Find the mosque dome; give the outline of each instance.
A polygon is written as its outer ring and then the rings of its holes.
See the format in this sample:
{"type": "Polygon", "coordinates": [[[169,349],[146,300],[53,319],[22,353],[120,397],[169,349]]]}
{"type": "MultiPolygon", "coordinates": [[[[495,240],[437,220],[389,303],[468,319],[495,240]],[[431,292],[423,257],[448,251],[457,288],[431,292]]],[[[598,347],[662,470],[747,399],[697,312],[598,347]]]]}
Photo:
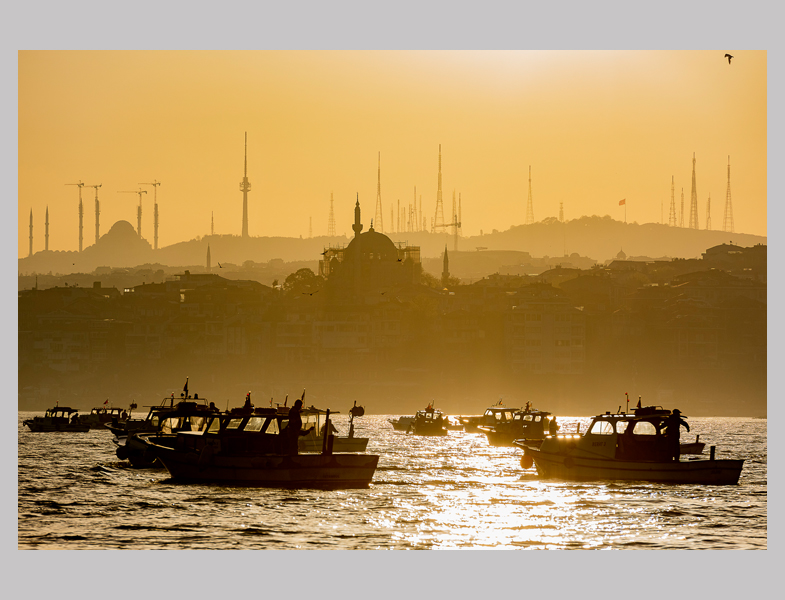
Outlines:
{"type": "Polygon", "coordinates": [[[619,260],[625,260],[627,255],[622,251],[624,250],[620,250],[616,257],[619,260]]]}
{"type": "Polygon", "coordinates": [[[380,260],[384,262],[397,262],[399,257],[397,248],[390,238],[385,235],[375,231],[374,229],[370,229],[366,232],[361,234],[353,239],[346,248],[344,256],[344,261],[354,259],[357,249],[359,236],[359,244],[361,248],[361,260],[380,260]]]}

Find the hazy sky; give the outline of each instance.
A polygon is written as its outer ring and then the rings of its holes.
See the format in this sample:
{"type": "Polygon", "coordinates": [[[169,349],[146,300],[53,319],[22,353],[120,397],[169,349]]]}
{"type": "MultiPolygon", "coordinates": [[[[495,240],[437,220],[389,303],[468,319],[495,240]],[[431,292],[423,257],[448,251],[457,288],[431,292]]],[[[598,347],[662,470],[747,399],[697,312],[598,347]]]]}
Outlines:
{"type": "MultiPolygon", "coordinates": [[[[308,236],[310,216],[314,235],[326,235],[331,191],[334,195],[337,234],[350,233],[355,194],[359,193],[366,229],[376,209],[377,157],[381,151],[381,189],[385,231],[390,231],[390,205],[408,206],[416,188],[429,224],[435,212],[439,143],[442,147],[444,215],[450,216],[453,190],[461,194],[465,236],[524,223],[531,164],[534,220],[558,216],[560,201],[567,219],[594,214],[625,218],[618,201],[626,198],[628,222],[668,222],[672,175],[675,179],[677,211],[683,187],[688,221],[693,151],[696,156],[699,228],[705,228],[707,199],[711,196],[712,229],[722,229],[729,154],[735,231],[767,235],[767,66],[766,51],[733,51],[732,65],[716,51],[20,51],[18,67],[18,256],[28,256],[30,209],[34,219],[34,252],[44,249],[44,212],[49,206],[50,250],[78,249],[78,190],[66,183],[100,184],[101,234],[121,218],[136,227],[137,195],[116,192],[139,189],[139,182],[159,181],[159,247],[210,233],[211,212],[215,213],[215,233],[240,234],[242,221],[243,134],[248,131],[249,233],[253,236],[308,236]]],[[[94,189],[83,188],[85,248],[95,240],[94,189]]],[[[143,198],[142,236],[153,242],[152,187],[143,198]]]]}

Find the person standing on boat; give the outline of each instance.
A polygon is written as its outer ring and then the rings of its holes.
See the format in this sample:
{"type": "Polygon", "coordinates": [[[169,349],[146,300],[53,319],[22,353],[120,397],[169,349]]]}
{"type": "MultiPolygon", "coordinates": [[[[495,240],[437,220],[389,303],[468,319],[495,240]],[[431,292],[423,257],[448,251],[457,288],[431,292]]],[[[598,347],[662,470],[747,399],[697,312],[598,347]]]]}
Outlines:
{"type": "Polygon", "coordinates": [[[297,399],[288,414],[288,424],[285,430],[286,436],[286,443],[287,453],[294,455],[298,454],[298,441],[300,436],[306,435],[314,428],[312,427],[307,430],[302,431],[302,419],[300,413],[303,403],[301,399],[297,399]]]}
{"type": "Polygon", "coordinates": [[[679,409],[674,409],[670,415],[665,419],[666,431],[666,439],[669,455],[674,461],[678,461],[680,454],[680,447],[679,443],[680,435],[680,427],[683,425],[689,433],[690,430],[689,425],[685,420],[681,418],[681,413],[679,409]]]}

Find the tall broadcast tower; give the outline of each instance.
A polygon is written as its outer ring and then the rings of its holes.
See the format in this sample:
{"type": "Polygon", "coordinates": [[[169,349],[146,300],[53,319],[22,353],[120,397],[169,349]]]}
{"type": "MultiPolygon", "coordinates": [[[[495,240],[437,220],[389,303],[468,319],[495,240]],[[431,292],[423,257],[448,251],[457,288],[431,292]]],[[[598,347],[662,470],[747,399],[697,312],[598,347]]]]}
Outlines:
{"type": "Polygon", "coordinates": [[[380,151],[378,154],[377,183],[377,196],[375,213],[374,222],[375,226],[375,230],[383,234],[383,220],[382,205],[380,185],[380,151]]]}
{"type": "Polygon", "coordinates": [[[681,197],[680,214],[679,227],[684,227],[684,192],[682,187],[681,192],[681,197]]]}
{"type": "Polygon", "coordinates": [[[33,253],[33,212],[31,207],[30,213],[29,228],[29,258],[33,253]]]}
{"type": "Polygon", "coordinates": [[[533,208],[533,203],[531,181],[531,168],[529,165],[529,175],[528,198],[525,223],[526,225],[534,223],[533,208]]]}
{"type": "Polygon", "coordinates": [[[435,229],[444,226],[443,206],[442,197],[442,184],[441,161],[441,145],[439,145],[438,175],[436,210],[432,231],[435,231],[435,229]]]}
{"type": "Polygon", "coordinates": [[[707,203],[706,222],[706,230],[711,230],[711,217],[710,213],[711,207],[711,200],[710,195],[709,195],[707,203]]]}
{"type": "Polygon", "coordinates": [[[251,189],[251,185],[247,177],[247,132],[245,132],[245,147],[244,170],[244,176],[239,188],[243,193],[243,209],[242,232],[242,238],[248,238],[248,217],[247,194],[251,189]]]}
{"type": "Polygon", "coordinates": [[[693,158],[692,183],[690,209],[689,228],[697,229],[699,228],[698,221],[698,207],[696,181],[696,163],[695,152],[693,158]]]}
{"type": "Polygon", "coordinates": [[[333,193],[331,192],[330,204],[330,208],[328,220],[328,236],[335,236],[335,224],[333,200],[333,193]]]}
{"type": "Polygon", "coordinates": [[[723,231],[727,232],[734,233],[734,226],[732,205],[731,198],[730,173],[730,157],[728,157],[728,181],[727,185],[725,209],[723,223],[723,231]]]}
{"type": "Polygon", "coordinates": [[[676,226],[677,222],[676,213],[675,196],[674,179],[672,175],[671,198],[669,216],[669,226],[676,226]]]}
{"type": "Polygon", "coordinates": [[[48,251],[49,249],[49,221],[48,204],[46,209],[45,228],[45,250],[48,251]]]}

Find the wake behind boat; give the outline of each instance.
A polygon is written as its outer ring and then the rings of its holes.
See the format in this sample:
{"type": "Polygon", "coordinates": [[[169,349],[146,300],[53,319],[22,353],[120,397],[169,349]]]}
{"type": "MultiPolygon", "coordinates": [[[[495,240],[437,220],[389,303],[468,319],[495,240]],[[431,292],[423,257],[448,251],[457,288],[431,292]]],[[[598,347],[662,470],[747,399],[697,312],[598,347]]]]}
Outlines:
{"type": "Polygon", "coordinates": [[[547,436],[540,446],[520,440],[514,444],[524,448],[522,463],[525,469],[535,463],[539,476],[575,480],[631,480],[694,484],[729,485],[738,483],[744,459],[715,459],[715,450],[712,446],[709,459],[695,459],[683,461],[679,459],[678,437],[670,443],[663,430],[669,427],[678,427],[680,413],[655,407],[643,407],[632,414],[620,413],[595,416],[587,432],[583,435],[575,434],[547,436]],[[675,442],[676,449],[670,445],[675,442]]]}

